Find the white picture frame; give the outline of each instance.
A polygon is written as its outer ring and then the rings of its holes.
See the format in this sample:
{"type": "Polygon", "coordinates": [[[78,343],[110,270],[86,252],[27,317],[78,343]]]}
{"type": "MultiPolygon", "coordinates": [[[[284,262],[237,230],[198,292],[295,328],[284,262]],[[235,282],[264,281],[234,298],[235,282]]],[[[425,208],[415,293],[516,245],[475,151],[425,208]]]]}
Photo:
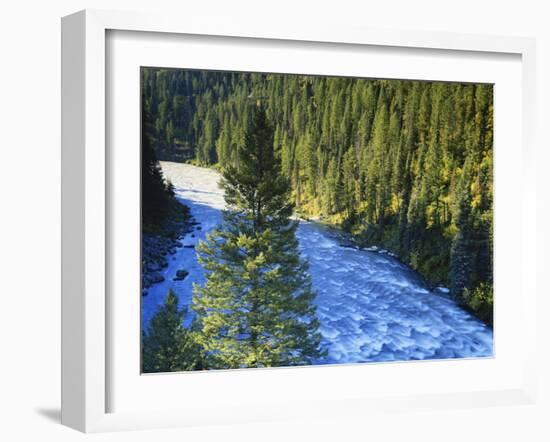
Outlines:
{"type": "MultiPolygon", "coordinates": [[[[536,317],[535,255],[535,198],[534,149],[535,45],[533,39],[408,31],[394,31],[332,26],[301,26],[297,28],[291,25],[242,22],[217,23],[206,17],[196,17],[184,24],[176,17],[136,13],[88,10],[62,18],[62,366],[62,423],[85,432],[256,421],[300,417],[366,414],[376,409],[391,412],[412,409],[450,408],[510,404],[533,403],[536,393],[534,339],[527,340],[521,356],[521,376],[502,388],[479,389],[455,393],[433,391],[423,395],[391,394],[374,397],[337,395],[312,401],[309,407],[257,404],[241,399],[238,410],[248,410],[246,417],[228,411],[209,414],[199,408],[194,415],[176,407],[160,410],[109,411],[108,396],[112,388],[109,373],[112,356],[107,329],[112,319],[106,289],[108,285],[108,247],[110,231],[107,227],[109,215],[108,163],[106,122],[108,118],[106,68],[109,61],[106,40],[109,31],[129,32],[136,31],[177,35],[214,36],[223,38],[264,39],[275,41],[335,44],[352,47],[362,46],[476,53],[479,58],[489,54],[511,54],[521,58],[521,153],[522,167],[520,252],[521,256],[522,327],[526,336],[534,336],[535,324],[529,318],[536,317]]],[[[245,382],[263,382],[261,375],[238,373],[245,382]]],[[[227,382],[228,373],[216,373],[217,383],[227,382]]],[[[339,367],[331,367],[332,376],[338,376],[339,367]]]]}

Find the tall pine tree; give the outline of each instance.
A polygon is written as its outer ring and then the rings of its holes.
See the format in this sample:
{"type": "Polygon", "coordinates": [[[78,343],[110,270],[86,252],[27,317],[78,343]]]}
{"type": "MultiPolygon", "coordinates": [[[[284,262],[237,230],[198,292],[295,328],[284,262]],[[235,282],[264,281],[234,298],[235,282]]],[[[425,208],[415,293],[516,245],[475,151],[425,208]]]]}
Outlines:
{"type": "Polygon", "coordinates": [[[142,202],[142,215],[143,223],[147,226],[161,223],[166,216],[174,199],[173,191],[171,185],[164,180],[161,168],[152,148],[149,136],[144,134],[142,144],[142,165],[141,174],[142,202]]]}
{"type": "Polygon", "coordinates": [[[203,347],[205,366],[209,368],[232,368],[300,365],[309,364],[321,356],[319,326],[313,302],[315,294],[312,290],[307,263],[300,257],[296,235],[297,222],[290,219],[294,207],[290,200],[290,182],[282,175],[280,164],[273,147],[273,127],[268,123],[264,109],[258,106],[246,135],[244,144],[239,150],[238,167],[230,166],[225,169],[222,182],[229,211],[225,211],[223,226],[212,233],[198,246],[199,260],[206,271],[206,284],[195,287],[193,302],[198,324],[197,342],[203,347]]]}
{"type": "Polygon", "coordinates": [[[170,289],[163,305],[150,321],[142,338],[142,371],[146,373],[192,370],[200,368],[198,348],[193,339],[191,331],[182,326],[184,311],[178,307],[178,296],[170,289]]]}

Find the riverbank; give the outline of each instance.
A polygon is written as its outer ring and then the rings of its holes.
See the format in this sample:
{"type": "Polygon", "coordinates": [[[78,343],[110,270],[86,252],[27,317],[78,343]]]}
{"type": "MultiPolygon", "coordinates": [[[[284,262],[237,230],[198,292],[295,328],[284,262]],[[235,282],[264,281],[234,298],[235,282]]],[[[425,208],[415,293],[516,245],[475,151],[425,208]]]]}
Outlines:
{"type": "Polygon", "coordinates": [[[186,227],[176,239],[171,241],[166,249],[169,253],[162,262],[163,267],[156,271],[163,278],[152,284],[147,290],[147,295],[141,297],[142,326],[146,327],[150,319],[163,304],[169,290],[173,290],[178,294],[180,308],[185,309],[184,322],[185,326],[189,326],[193,318],[193,312],[191,308],[193,291],[193,284],[204,284],[204,270],[198,262],[195,248],[198,243],[206,238],[206,234],[220,224],[222,220],[221,213],[225,206],[224,202],[223,193],[218,186],[219,174],[213,170],[180,163],[160,162],[164,176],[172,183],[175,196],[179,205],[188,209],[188,217],[186,227]]]}
{"type": "Polygon", "coordinates": [[[146,296],[151,286],[164,281],[165,277],[162,270],[167,268],[169,264],[169,258],[176,253],[177,249],[183,246],[182,242],[186,235],[193,231],[193,226],[197,224],[191,215],[188,207],[174,198],[174,203],[166,219],[161,225],[151,226],[143,226],[141,242],[141,263],[142,267],[141,276],[141,292],[142,296],[146,296]]]}

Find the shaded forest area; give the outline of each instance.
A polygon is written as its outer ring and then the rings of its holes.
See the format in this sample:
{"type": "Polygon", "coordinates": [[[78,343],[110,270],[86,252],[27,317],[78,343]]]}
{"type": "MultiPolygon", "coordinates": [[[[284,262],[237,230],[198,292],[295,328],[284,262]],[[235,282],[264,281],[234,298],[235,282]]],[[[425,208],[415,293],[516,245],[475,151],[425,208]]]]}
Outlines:
{"type": "Polygon", "coordinates": [[[493,146],[493,85],[393,80],[378,80],[298,75],[231,73],[174,69],[142,68],[142,99],[145,135],[150,138],[157,157],[161,160],[194,162],[199,165],[225,168],[239,165],[238,146],[242,146],[253,108],[260,100],[274,129],[274,146],[284,174],[290,179],[296,209],[302,216],[319,218],[348,232],[362,245],[382,247],[395,253],[434,286],[440,284],[450,287],[453,296],[487,323],[492,324],[493,146]]]}

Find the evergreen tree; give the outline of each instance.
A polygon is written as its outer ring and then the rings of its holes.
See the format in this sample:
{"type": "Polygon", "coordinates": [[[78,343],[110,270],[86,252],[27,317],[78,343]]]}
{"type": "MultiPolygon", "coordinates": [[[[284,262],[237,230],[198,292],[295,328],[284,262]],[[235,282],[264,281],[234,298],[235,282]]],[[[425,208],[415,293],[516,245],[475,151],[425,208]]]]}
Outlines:
{"type": "Polygon", "coordinates": [[[158,224],[163,221],[169,209],[173,196],[173,192],[170,184],[165,182],[162,172],[151,145],[149,136],[144,134],[142,144],[142,168],[141,172],[142,200],[142,220],[145,225],[158,224]]]}
{"type": "Polygon", "coordinates": [[[471,159],[469,158],[466,165],[459,188],[459,198],[456,209],[458,213],[456,224],[457,232],[452,244],[451,255],[451,292],[455,299],[460,301],[464,290],[471,288],[471,277],[473,260],[472,251],[472,232],[470,212],[471,210],[471,200],[469,191],[471,169],[472,169],[471,159]]]}
{"type": "Polygon", "coordinates": [[[197,313],[198,327],[197,339],[204,350],[206,368],[267,367],[309,364],[322,355],[319,349],[320,337],[313,301],[315,295],[312,290],[306,262],[300,258],[296,236],[297,222],[290,219],[294,207],[290,200],[290,185],[288,179],[281,174],[280,165],[273,148],[273,130],[266,117],[265,111],[260,107],[255,112],[243,146],[239,151],[239,166],[228,166],[223,173],[222,185],[225,191],[225,199],[230,209],[224,213],[223,226],[212,233],[198,246],[199,260],[206,270],[206,283],[203,287],[195,286],[193,305],[197,313]]]}
{"type": "Polygon", "coordinates": [[[142,338],[142,371],[147,373],[192,370],[200,368],[198,348],[193,339],[191,331],[183,327],[182,323],[184,311],[178,307],[178,296],[170,289],[164,303],[150,321],[142,338]]]}

